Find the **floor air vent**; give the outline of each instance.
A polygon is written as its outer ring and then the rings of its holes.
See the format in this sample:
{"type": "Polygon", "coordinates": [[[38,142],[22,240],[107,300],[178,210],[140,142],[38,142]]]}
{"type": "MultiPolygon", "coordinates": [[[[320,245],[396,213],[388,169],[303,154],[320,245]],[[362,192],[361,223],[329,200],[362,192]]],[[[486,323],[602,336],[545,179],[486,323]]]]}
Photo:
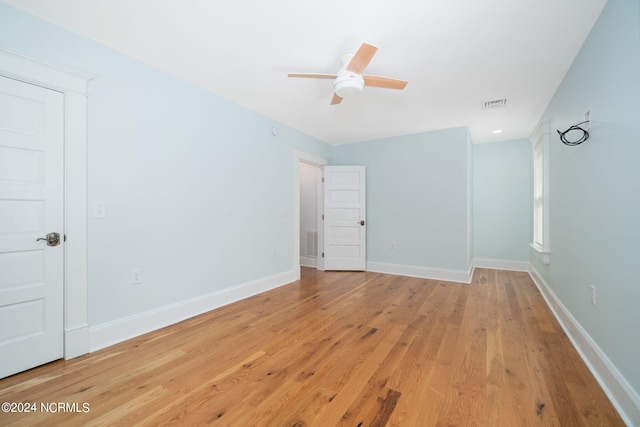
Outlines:
{"type": "Polygon", "coordinates": [[[317,256],[317,231],[308,229],[306,232],[306,256],[315,257],[317,256]]]}

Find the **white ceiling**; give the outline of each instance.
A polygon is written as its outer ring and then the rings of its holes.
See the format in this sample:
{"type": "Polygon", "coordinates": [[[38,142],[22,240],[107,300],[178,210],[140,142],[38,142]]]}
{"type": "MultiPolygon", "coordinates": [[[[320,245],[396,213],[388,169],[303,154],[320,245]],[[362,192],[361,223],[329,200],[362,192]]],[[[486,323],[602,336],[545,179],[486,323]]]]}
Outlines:
{"type": "Polygon", "coordinates": [[[530,135],[607,0],[327,0],[321,1],[279,0],[5,0],[15,6],[113,48],[331,144],[341,144],[467,125],[475,143],[523,138],[530,135]],[[354,52],[365,41],[380,48],[364,73],[409,80],[405,91],[366,87],[358,98],[344,100],[341,105],[329,106],[333,81],[287,78],[287,72],[335,73],[340,66],[339,57],[343,52],[354,52]],[[507,107],[482,110],[482,101],[508,97],[507,107]],[[501,134],[492,134],[494,129],[503,129],[501,134]]]}

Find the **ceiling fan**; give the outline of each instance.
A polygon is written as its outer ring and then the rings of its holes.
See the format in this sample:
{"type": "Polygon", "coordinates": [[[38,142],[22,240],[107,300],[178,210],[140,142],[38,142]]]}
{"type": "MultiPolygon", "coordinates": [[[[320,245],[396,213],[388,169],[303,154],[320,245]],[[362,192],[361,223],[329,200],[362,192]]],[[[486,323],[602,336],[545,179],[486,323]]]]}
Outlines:
{"type": "Polygon", "coordinates": [[[343,98],[362,92],[364,86],[368,86],[401,90],[405,88],[407,81],[372,75],[363,75],[362,73],[369,63],[377,51],[378,47],[365,43],[363,43],[355,54],[351,53],[343,54],[340,58],[343,65],[341,69],[335,74],[307,73],[289,73],[287,77],[331,79],[335,79],[334,84],[334,93],[330,103],[332,105],[338,104],[342,102],[343,98]]]}

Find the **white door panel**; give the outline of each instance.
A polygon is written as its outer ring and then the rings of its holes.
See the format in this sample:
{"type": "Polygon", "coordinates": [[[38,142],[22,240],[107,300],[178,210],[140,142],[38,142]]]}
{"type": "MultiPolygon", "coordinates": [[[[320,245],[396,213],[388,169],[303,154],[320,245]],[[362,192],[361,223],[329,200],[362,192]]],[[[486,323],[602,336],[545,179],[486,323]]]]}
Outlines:
{"type": "Polygon", "coordinates": [[[48,233],[58,232],[63,240],[63,166],[64,98],[61,93],[0,76],[0,361],[0,377],[4,377],[62,357],[63,353],[63,245],[49,246],[42,240],[48,233]]]}
{"type": "Polygon", "coordinates": [[[326,270],[366,270],[366,232],[365,213],[365,166],[325,166],[323,170],[324,176],[324,261],[326,270]]]}

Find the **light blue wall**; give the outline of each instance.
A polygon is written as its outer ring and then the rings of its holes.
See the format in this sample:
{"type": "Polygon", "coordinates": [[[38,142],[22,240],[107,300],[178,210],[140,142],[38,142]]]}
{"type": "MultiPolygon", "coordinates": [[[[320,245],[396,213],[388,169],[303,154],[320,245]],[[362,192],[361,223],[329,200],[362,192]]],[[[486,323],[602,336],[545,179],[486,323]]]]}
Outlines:
{"type": "Polygon", "coordinates": [[[94,202],[107,202],[108,219],[89,219],[88,240],[88,306],[91,326],[161,307],[218,290],[291,270],[294,266],[294,147],[329,158],[331,146],[91,41],[0,3],[0,45],[30,55],[92,74],[96,78],[89,83],[88,114],[88,191],[89,213],[94,202]],[[143,284],[130,285],[133,268],[143,268],[143,284]],[[271,135],[271,126],[278,126],[281,134],[276,138],[271,135]],[[275,247],[278,256],[271,256],[275,247]]]}
{"type": "Polygon", "coordinates": [[[525,262],[529,262],[532,222],[532,167],[531,144],[528,139],[480,144],[475,145],[473,151],[473,192],[474,257],[483,259],[525,262]]]}
{"type": "Polygon", "coordinates": [[[468,163],[470,146],[467,128],[456,128],[445,130],[338,146],[334,148],[334,165],[365,165],[367,177],[367,261],[459,271],[466,271],[468,267],[469,224],[468,219],[468,200],[470,167],[468,163]],[[391,248],[391,241],[396,241],[396,249],[391,248]]]}
{"type": "Polygon", "coordinates": [[[541,269],[553,291],[634,389],[640,393],[640,342],[638,330],[640,326],[640,270],[637,265],[640,258],[640,79],[640,2],[627,0],[609,0],[585,43],[548,107],[543,118],[551,123],[552,134],[584,120],[585,110],[592,110],[591,138],[580,146],[569,147],[562,144],[556,134],[551,140],[550,165],[550,199],[551,264],[546,268],[533,259],[534,266],[541,269]],[[589,285],[596,286],[597,306],[590,305],[589,285]]]}
{"type": "MultiPolygon", "coordinates": [[[[486,188],[493,176],[489,167],[510,154],[511,146],[500,152],[500,145],[474,146],[474,234],[470,227],[469,139],[466,127],[331,148],[326,144],[95,43],[0,3],[0,45],[96,75],[89,88],[88,155],[89,208],[98,201],[107,203],[108,219],[89,221],[89,319],[92,326],[142,312],[293,268],[294,234],[294,147],[326,157],[335,154],[335,164],[366,164],[368,185],[368,260],[380,262],[458,270],[468,268],[470,239],[474,237],[475,256],[504,258],[504,253],[515,254],[522,238],[502,240],[500,248],[488,241],[484,230],[496,227],[496,216],[486,215],[487,204],[497,196],[486,188]],[[143,285],[129,285],[132,268],[143,268],[143,285]],[[281,129],[277,139],[269,133],[273,124],[281,129]]],[[[543,266],[532,254],[531,261],[566,306],[636,391],[640,390],[640,340],[636,339],[640,318],[636,305],[640,298],[640,272],[635,265],[640,256],[640,168],[636,165],[640,156],[640,106],[640,6],[637,1],[609,0],[600,18],[544,115],[554,129],[564,129],[582,120],[584,112],[590,108],[594,120],[591,139],[579,147],[566,147],[553,138],[551,151],[551,265],[543,266]],[[589,304],[589,284],[597,287],[598,301],[595,307],[589,304]]],[[[523,205],[506,203],[505,209],[521,211],[523,205]]],[[[503,191],[515,194],[517,190],[503,182],[503,191]]],[[[503,164],[499,171],[508,176],[511,165],[503,164]]],[[[513,171],[521,180],[523,171],[513,171]]]]}

